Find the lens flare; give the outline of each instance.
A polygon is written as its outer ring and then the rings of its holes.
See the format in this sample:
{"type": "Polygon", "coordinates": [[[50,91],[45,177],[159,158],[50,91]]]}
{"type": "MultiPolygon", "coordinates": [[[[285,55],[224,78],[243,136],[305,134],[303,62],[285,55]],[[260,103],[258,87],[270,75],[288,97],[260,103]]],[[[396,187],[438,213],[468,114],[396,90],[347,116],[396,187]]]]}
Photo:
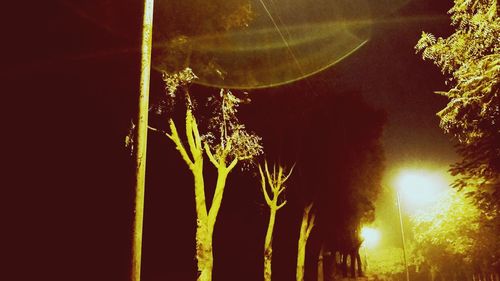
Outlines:
{"type": "MultiPolygon", "coordinates": [[[[156,0],[153,29],[153,66],[156,70],[173,73],[190,67],[199,78],[196,83],[218,87],[248,89],[275,86],[295,81],[314,74],[337,63],[356,51],[369,40],[374,23],[384,21],[386,16],[405,4],[407,0],[376,1],[362,0],[231,0],[188,0],[182,1],[156,0]]],[[[129,0],[87,1],[60,0],[65,6],[77,11],[78,15],[113,33],[135,40],[139,31],[140,20],[135,14],[141,10],[141,1],[129,0]]]]}

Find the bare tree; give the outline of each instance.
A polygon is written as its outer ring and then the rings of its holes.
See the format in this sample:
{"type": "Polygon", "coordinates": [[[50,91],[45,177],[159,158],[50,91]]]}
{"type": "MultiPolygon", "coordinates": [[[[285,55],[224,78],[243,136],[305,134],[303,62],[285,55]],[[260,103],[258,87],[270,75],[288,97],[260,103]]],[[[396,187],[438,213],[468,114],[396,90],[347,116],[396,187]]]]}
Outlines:
{"type": "Polygon", "coordinates": [[[261,178],[262,191],[266,202],[270,209],[270,213],[268,226],[265,239],[264,250],[264,281],[271,281],[272,271],[271,267],[272,255],[272,237],[277,211],[283,207],[286,204],[287,200],[279,200],[280,194],[284,191],[286,187],[284,184],[288,179],[293,171],[293,166],[288,175],[284,175],[284,168],[280,165],[276,173],[276,165],[273,165],[273,173],[269,172],[267,161],[265,161],[265,175],[260,164],[259,166],[259,170],[261,178]],[[267,188],[266,181],[269,186],[269,189],[267,188]],[[268,193],[270,189],[271,193],[268,193]]]}

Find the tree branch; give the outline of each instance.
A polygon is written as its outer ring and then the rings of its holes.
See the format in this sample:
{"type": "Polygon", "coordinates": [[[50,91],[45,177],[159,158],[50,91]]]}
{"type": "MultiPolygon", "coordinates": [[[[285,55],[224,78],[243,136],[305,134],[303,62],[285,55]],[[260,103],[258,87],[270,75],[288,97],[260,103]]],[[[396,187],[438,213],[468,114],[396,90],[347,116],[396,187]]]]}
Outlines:
{"type": "Polygon", "coordinates": [[[283,167],[281,166],[279,166],[278,173],[277,181],[276,186],[276,191],[278,191],[281,186],[283,182],[282,180],[283,172],[283,167]]]}
{"type": "Polygon", "coordinates": [[[193,125],[196,126],[196,122],[195,121],[193,122],[194,119],[192,113],[190,109],[187,109],[186,114],[186,134],[188,142],[189,147],[192,155],[195,160],[194,160],[195,162],[198,155],[199,157],[199,148],[196,146],[193,135],[194,133],[193,125]]]}
{"type": "Polygon", "coordinates": [[[267,192],[266,185],[266,180],[264,174],[260,165],[259,163],[259,172],[261,176],[261,181],[262,191],[264,194],[265,200],[268,205],[271,206],[272,204],[271,200],[267,192]]]}
{"type": "Polygon", "coordinates": [[[231,139],[229,139],[228,141],[227,139],[226,145],[227,146],[223,147],[223,150],[222,154],[221,159],[225,161],[225,159],[229,152],[231,151],[232,145],[231,139]]]}
{"type": "Polygon", "coordinates": [[[170,128],[172,132],[170,136],[167,132],[166,134],[174,143],[176,146],[176,148],[180,153],[183,159],[188,165],[191,170],[194,168],[194,164],[187,153],[187,152],[182,144],[182,143],[178,134],[174,121],[171,118],[169,121],[170,128]]]}
{"type": "Polygon", "coordinates": [[[200,135],[198,128],[196,119],[194,117],[191,111],[193,125],[194,124],[193,128],[192,128],[195,139],[195,143],[198,150],[202,150],[201,136],[200,135]]]}
{"type": "Polygon", "coordinates": [[[205,150],[211,163],[217,168],[219,167],[219,164],[212,153],[210,148],[208,144],[206,143],[203,145],[205,146],[205,150]]]}
{"type": "Polygon", "coordinates": [[[233,160],[227,168],[228,172],[229,172],[235,167],[238,162],[238,158],[234,158],[233,160]]]}
{"type": "Polygon", "coordinates": [[[219,211],[221,204],[225,187],[227,176],[229,172],[223,168],[219,168],[218,171],[218,176],[214,195],[211,206],[209,210],[208,216],[209,222],[209,229],[213,230],[213,227],[215,223],[217,215],[219,211]]]}
{"type": "Polygon", "coordinates": [[[243,161],[246,160],[251,159],[254,157],[252,156],[248,155],[250,156],[239,156],[237,157],[239,161],[243,161]]]}
{"type": "Polygon", "coordinates": [[[315,214],[313,213],[309,219],[308,226],[306,232],[306,237],[309,237],[310,233],[312,230],[312,229],[315,225],[315,214]]]}
{"type": "MultiPolygon", "coordinates": [[[[276,164],[273,164],[273,172],[272,174],[273,180],[272,182],[274,186],[277,181],[276,174],[276,164]]],[[[273,185],[273,189],[274,187],[273,185]]]]}
{"type": "Polygon", "coordinates": [[[173,137],[165,131],[158,129],[148,125],[148,129],[149,129],[155,132],[161,133],[165,135],[171,139],[173,137]]]}
{"type": "Polygon", "coordinates": [[[286,186],[282,185],[280,189],[279,187],[279,189],[276,193],[276,196],[279,196],[286,188],[286,186]]]}
{"type": "Polygon", "coordinates": [[[272,177],[271,176],[269,172],[268,167],[267,161],[265,161],[265,168],[266,174],[268,181],[269,184],[272,190],[274,190],[274,185],[273,187],[274,182],[272,177]]]}
{"type": "Polygon", "coordinates": [[[290,170],[287,176],[285,176],[282,182],[282,183],[286,182],[291,175],[293,171],[296,164],[294,164],[290,170]]]}
{"type": "Polygon", "coordinates": [[[284,200],[281,204],[277,206],[276,210],[278,210],[282,208],[287,202],[287,200],[284,200]]]}

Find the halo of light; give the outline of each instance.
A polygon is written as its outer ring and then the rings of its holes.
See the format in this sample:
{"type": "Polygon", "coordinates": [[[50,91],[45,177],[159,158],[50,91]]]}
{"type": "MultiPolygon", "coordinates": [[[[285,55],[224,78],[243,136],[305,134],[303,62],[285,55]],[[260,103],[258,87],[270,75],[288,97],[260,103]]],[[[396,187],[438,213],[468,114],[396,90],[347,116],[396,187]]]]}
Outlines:
{"type": "Polygon", "coordinates": [[[373,248],[377,246],[380,240],[381,236],[380,231],[374,228],[365,226],[361,229],[361,238],[364,240],[362,244],[368,248],[373,248]]]}
{"type": "Polygon", "coordinates": [[[437,201],[441,192],[447,189],[449,185],[443,174],[441,172],[433,171],[409,169],[411,170],[402,170],[396,180],[396,187],[400,195],[404,207],[409,210],[415,210],[437,201]]]}
{"type": "MultiPolygon", "coordinates": [[[[153,30],[153,65],[158,71],[175,72],[189,66],[199,78],[196,82],[204,85],[229,88],[260,88],[284,84],[309,76],[337,63],[357,50],[369,40],[374,19],[381,16],[382,12],[389,13],[404,4],[407,0],[380,1],[356,0],[214,0],[210,1],[198,0],[173,1],[168,0],[156,0],[153,30]]],[[[131,16],[131,11],[139,9],[141,1],[127,0],[110,0],[97,3],[93,1],[79,1],[71,5],[78,7],[79,13],[99,24],[105,29],[127,36],[136,31],[137,19],[131,16]]],[[[73,0],[65,0],[68,4],[73,0]]]]}

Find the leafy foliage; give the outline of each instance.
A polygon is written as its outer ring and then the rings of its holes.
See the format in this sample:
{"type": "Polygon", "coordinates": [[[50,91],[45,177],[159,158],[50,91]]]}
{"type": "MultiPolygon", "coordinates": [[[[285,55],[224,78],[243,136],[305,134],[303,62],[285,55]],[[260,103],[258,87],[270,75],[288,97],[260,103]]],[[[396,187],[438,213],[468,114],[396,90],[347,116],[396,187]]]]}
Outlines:
{"type": "Polygon", "coordinates": [[[496,0],[482,1],[475,1],[455,1],[455,6],[449,11],[452,15],[452,23],[457,27],[456,32],[446,39],[441,38],[435,39],[433,35],[424,32],[416,47],[417,51],[422,51],[423,59],[430,59],[441,68],[443,73],[451,75],[449,79],[453,87],[447,92],[439,92],[450,98],[450,102],[438,115],[441,119],[441,127],[458,140],[458,151],[463,159],[451,167],[451,174],[459,176],[454,186],[465,190],[474,200],[476,206],[465,207],[456,202],[447,210],[440,210],[447,215],[436,222],[427,222],[423,220],[417,225],[428,229],[416,237],[427,252],[423,256],[435,258],[434,263],[441,263],[442,268],[451,267],[450,263],[453,259],[456,264],[472,263],[476,270],[482,266],[489,267],[499,265],[499,244],[494,234],[498,233],[500,192],[499,184],[500,164],[500,101],[499,97],[500,57],[500,20],[498,16],[498,4],[496,0]]]}
{"type": "MultiPolygon", "coordinates": [[[[243,161],[248,161],[263,153],[262,138],[247,130],[245,125],[241,123],[237,116],[239,105],[243,103],[249,103],[251,99],[245,98],[246,99],[239,98],[229,90],[225,89],[221,89],[218,95],[215,95],[208,98],[209,104],[208,109],[211,116],[208,122],[207,131],[201,137],[206,151],[210,159],[216,162],[222,161],[229,163],[234,160],[243,161]]],[[[172,74],[167,73],[163,73],[163,80],[165,84],[166,97],[153,106],[154,111],[159,115],[162,115],[169,111],[175,105],[176,101],[183,98],[189,111],[195,110],[196,104],[196,100],[192,99],[187,88],[197,77],[189,67],[183,70],[172,74]],[[185,97],[180,97],[177,96],[179,89],[184,89],[185,97]]]]}
{"type": "MultiPolygon", "coordinates": [[[[455,192],[450,192],[448,196],[444,197],[439,203],[420,212],[412,218],[415,237],[417,243],[421,251],[429,251],[435,248],[450,255],[458,255],[467,257],[471,251],[474,244],[475,237],[478,236],[480,211],[466,198],[455,192]]],[[[427,255],[430,257],[435,257],[435,255],[427,255]]]]}
{"type": "Polygon", "coordinates": [[[209,121],[209,127],[210,131],[203,136],[206,143],[215,151],[214,155],[217,160],[223,157],[228,157],[229,162],[234,159],[243,160],[250,160],[263,153],[263,148],[261,144],[262,138],[251,132],[247,131],[245,125],[240,122],[237,116],[238,108],[242,102],[249,102],[249,100],[244,100],[237,97],[230,91],[225,89],[221,89],[218,97],[211,99],[213,102],[212,107],[215,108],[213,117],[209,121]]]}
{"type": "Polygon", "coordinates": [[[461,275],[469,275],[477,272],[482,265],[487,265],[486,271],[490,270],[496,256],[495,249],[498,249],[498,242],[495,236],[496,231],[492,224],[493,217],[489,217],[477,207],[471,199],[456,191],[451,190],[441,197],[440,203],[420,212],[412,217],[413,230],[415,241],[411,251],[412,263],[420,267],[428,266],[445,277],[452,279],[459,270],[461,275]]]}
{"type": "Polygon", "coordinates": [[[162,76],[164,83],[165,81],[165,89],[167,93],[167,95],[171,97],[175,97],[175,94],[177,90],[180,86],[184,86],[189,85],[192,81],[196,79],[197,77],[194,73],[191,68],[185,68],[185,69],[179,72],[168,74],[164,71],[162,76]]]}
{"type": "Polygon", "coordinates": [[[437,114],[441,119],[440,126],[458,141],[458,151],[464,159],[452,167],[451,171],[453,175],[462,176],[455,184],[459,189],[473,184],[478,187],[476,197],[480,203],[488,201],[498,204],[500,199],[499,189],[500,159],[500,92],[499,88],[500,78],[500,19],[498,15],[499,6],[497,0],[456,0],[454,6],[450,11],[452,23],[456,28],[455,32],[447,38],[436,38],[431,34],[423,32],[422,36],[415,47],[417,52],[421,52],[423,58],[432,60],[448,78],[447,82],[452,86],[448,92],[437,92],[450,98],[449,104],[437,114]]]}
{"type": "Polygon", "coordinates": [[[403,255],[401,248],[391,247],[383,247],[385,248],[378,249],[369,255],[367,256],[368,262],[368,270],[371,274],[376,276],[382,280],[391,280],[390,276],[399,275],[404,274],[405,270],[403,259],[402,255],[403,255]]]}

